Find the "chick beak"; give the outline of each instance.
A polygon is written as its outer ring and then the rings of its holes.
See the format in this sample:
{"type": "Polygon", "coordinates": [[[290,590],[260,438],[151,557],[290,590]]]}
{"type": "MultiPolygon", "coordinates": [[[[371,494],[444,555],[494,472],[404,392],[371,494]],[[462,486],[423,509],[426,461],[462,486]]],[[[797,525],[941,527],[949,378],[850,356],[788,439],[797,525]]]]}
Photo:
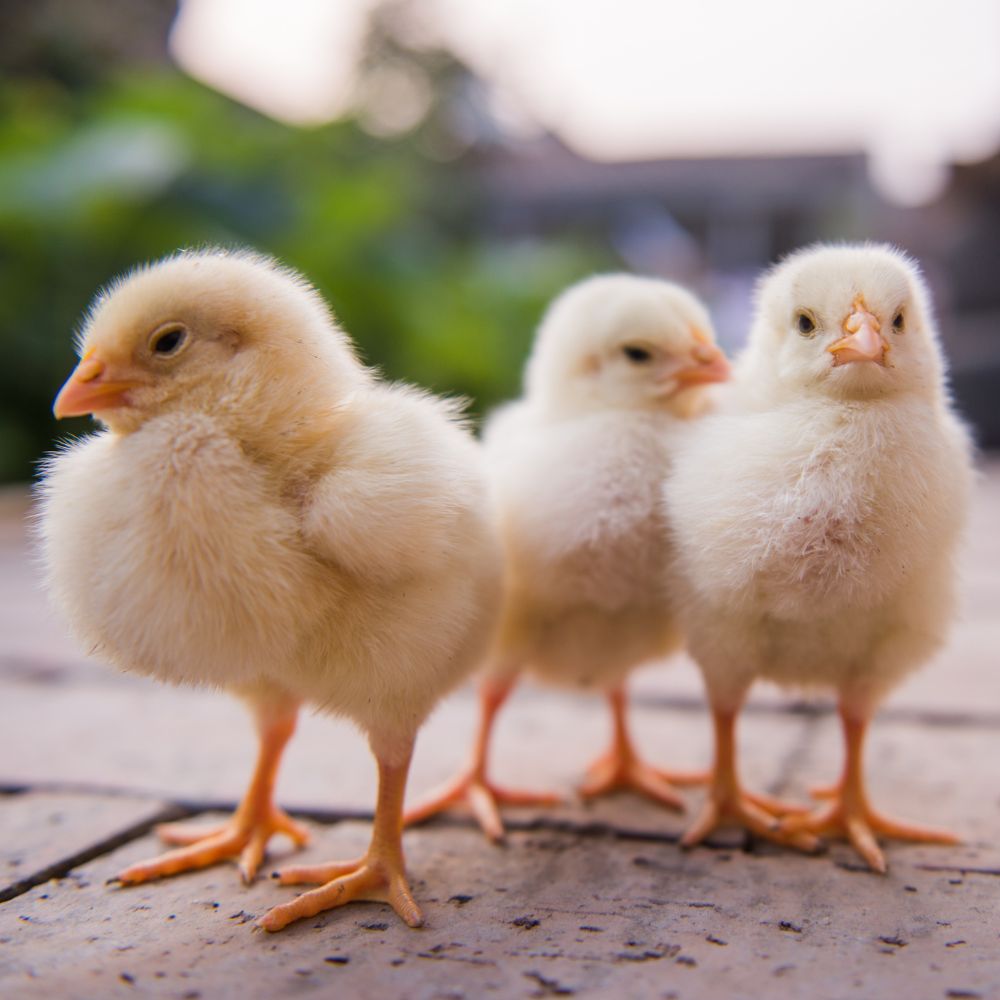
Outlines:
{"type": "Polygon", "coordinates": [[[879,320],[868,310],[863,297],[859,296],[852,305],[852,311],[844,321],[843,326],[845,336],[828,347],[828,351],[834,356],[834,366],[863,361],[873,361],[884,366],[889,345],[881,335],[879,320]]]}
{"type": "Polygon", "coordinates": [[[693,350],[694,364],[683,368],[675,373],[675,377],[682,386],[720,382],[726,381],[730,375],[730,366],[723,352],[715,344],[707,343],[698,343],[693,350]]]}
{"type": "Polygon", "coordinates": [[[96,413],[129,404],[125,393],[141,384],[137,379],[109,378],[107,365],[89,352],[80,362],[61,389],[53,405],[53,413],[57,419],[96,413]]]}

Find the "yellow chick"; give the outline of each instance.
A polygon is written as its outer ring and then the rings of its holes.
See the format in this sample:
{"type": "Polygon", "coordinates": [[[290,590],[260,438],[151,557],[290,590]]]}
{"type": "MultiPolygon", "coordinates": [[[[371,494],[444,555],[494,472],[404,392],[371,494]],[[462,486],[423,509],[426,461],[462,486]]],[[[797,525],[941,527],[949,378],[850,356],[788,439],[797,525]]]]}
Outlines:
{"type": "Polygon", "coordinates": [[[681,450],[666,486],[666,507],[678,555],[689,647],[703,670],[717,732],[714,775],[705,809],[683,840],[694,845],[722,821],[736,821],[761,834],[808,849],[819,832],[845,835],[874,871],[887,870],[876,834],[920,841],[954,841],[951,834],[889,819],[871,806],[863,778],[862,746],[873,712],[890,690],[941,645],[954,614],[954,556],[966,513],[971,481],[970,443],[951,406],[929,297],[915,263],[891,247],[867,246],[815,246],[792,255],[763,279],[748,346],[737,364],[728,411],[700,422],[681,450]],[[789,815],[779,823],[741,788],[736,769],[734,723],[748,689],[758,676],[785,686],[834,688],[838,693],[846,750],[844,772],[828,807],[818,814],[789,815]]]}
{"type": "Polygon", "coordinates": [[[185,845],[120,873],[126,885],[239,856],[244,878],[251,879],[273,832],[304,842],[306,832],[273,806],[273,781],[301,701],[353,720],[367,735],[379,766],[379,792],[371,847],[357,862],[281,872],[282,883],[329,883],[269,912],[260,922],[268,930],[354,899],[387,900],[410,926],[423,920],[406,881],[401,843],[401,808],[415,733],[437,700],[473,667],[489,640],[499,591],[499,558],[477,446],[450,405],[413,388],[382,383],[362,366],[319,294],[297,275],[250,252],[185,252],[137,270],[97,297],[79,340],[80,362],[54,402],[57,417],[93,413],[106,428],[49,457],[41,487],[40,527],[50,586],[81,642],[122,668],[173,682],[225,688],[250,700],[260,731],[260,758],[244,799],[226,827],[209,835],[168,826],[165,838],[185,845]]]}
{"type": "Polygon", "coordinates": [[[692,778],[655,769],[641,759],[632,742],[626,719],[625,680],[635,667],[678,650],[682,639],[663,579],[670,569],[671,553],[660,507],[661,486],[678,440],[710,405],[709,385],[727,378],[728,364],[714,341],[710,317],[697,299],[679,286],[651,278],[619,274],[593,277],[568,289],[552,304],[541,325],[527,369],[525,397],[501,410],[487,425],[484,441],[506,558],[506,588],[499,635],[481,688],[479,729],[469,765],[450,784],[406,815],[414,823],[456,803],[468,802],[487,836],[498,841],[505,834],[497,803],[551,804],[556,796],[500,788],[487,777],[487,757],[494,719],[522,671],[529,670],[546,682],[605,691],[611,708],[614,734],[610,750],[591,767],[580,792],[588,797],[627,787],[674,808],[683,803],[669,781],[692,778]]]}

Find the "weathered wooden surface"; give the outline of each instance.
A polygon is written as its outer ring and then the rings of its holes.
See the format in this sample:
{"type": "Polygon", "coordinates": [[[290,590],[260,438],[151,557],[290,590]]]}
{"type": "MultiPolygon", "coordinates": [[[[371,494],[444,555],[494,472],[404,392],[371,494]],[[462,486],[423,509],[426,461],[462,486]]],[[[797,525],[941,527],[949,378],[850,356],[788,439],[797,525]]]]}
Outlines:
{"type": "Polygon", "coordinates": [[[101,797],[85,793],[24,792],[0,795],[0,901],[7,899],[50,877],[63,874],[68,865],[111,850],[123,840],[139,835],[152,822],[167,815],[170,807],[149,800],[124,797],[101,797]]]}
{"type": "MultiPolygon", "coordinates": [[[[407,930],[386,907],[365,903],[327,914],[271,937],[253,929],[253,917],[295,892],[265,879],[245,889],[231,864],[126,891],[104,885],[119,868],[160,850],[148,827],[174,803],[199,810],[231,804],[242,791],[254,746],[241,706],[218,694],[160,687],[87,660],[66,636],[34,583],[23,527],[24,496],[0,494],[0,788],[19,794],[0,794],[0,892],[14,897],[0,904],[0,996],[84,997],[141,995],[184,998],[326,994],[379,998],[604,996],[669,997],[1000,997],[1000,787],[996,762],[1000,739],[1000,531],[1000,465],[980,482],[963,576],[963,616],[946,651],[895,694],[872,731],[869,754],[872,789],[880,808],[899,817],[954,828],[966,841],[956,848],[888,844],[889,876],[869,875],[844,844],[809,859],[724,832],[709,847],[682,854],[675,843],[686,819],[623,794],[585,807],[571,798],[573,785],[607,738],[606,712],[598,699],[524,687],[502,718],[496,746],[497,777],[513,784],[562,790],[569,799],[558,811],[512,811],[510,844],[491,848],[465,818],[433,823],[407,834],[408,863],[429,923],[420,931],[407,930]]],[[[315,843],[298,858],[318,861],[358,854],[365,842],[373,798],[373,767],[363,738],[344,722],[307,716],[289,751],[278,788],[281,800],[317,819],[315,843]]],[[[770,791],[802,797],[810,784],[833,777],[840,764],[839,735],[827,700],[807,703],[771,688],[757,692],[740,728],[747,781],[770,791]]],[[[691,768],[708,760],[709,732],[695,670],[683,662],[644,671],[635,681],[635,734],[652,761],[691,768]]],[[[414,798],[450,774],[464,753],[473,724],[474,694],[466,688],[442,705],[421,736],[410,788],[414,798]]],[[[289,845],[277,840],[271,862],[289,856],[289,845]]]]}
{"type": "MultiPolygon", "coordinates": [[[[697,998],[701,997],[996,996],[1000,986],[996,876],[925,870],[925,849],[895,851],[893,873],[882,879],[820,859],[705,849],[682,856],[674,845],[552,832],[515,833],[506,849],[492,848],[471,830],[419,830],[408,837],[408,855],[428,924],[418,932],[407,929],[384,906],[361,904],[306,921],[272,937],[254,929],[254,917],[294,891],[263,881],[245,890],[228,867],[127,890],[110,889],[102,883],[122,864],[139,859],[155,846],[149,837],[82,867],[69,880],[38,887],[0,910],[0,986],[19,996],[116,996],[134,988],[141,995],[183,998],[229,996],[294,996],[333,991],[349,997],[617,996],[697,998]]],[[[317,829],[317,842],[303,857],[321,859],[355,854],[366,840],[366,827],[352,823],[317,829]]]]}

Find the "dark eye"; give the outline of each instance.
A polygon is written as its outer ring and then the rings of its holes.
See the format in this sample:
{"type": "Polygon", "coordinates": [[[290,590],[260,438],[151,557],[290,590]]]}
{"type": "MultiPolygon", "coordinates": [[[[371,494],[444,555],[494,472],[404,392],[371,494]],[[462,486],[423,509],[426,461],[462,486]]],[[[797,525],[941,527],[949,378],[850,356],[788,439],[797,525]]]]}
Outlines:
{"type": "Polygon", "coordinates": [[[896,313],[893,319],[892,324],[894,330],[899,333],[903,333],[905,326],[905,322],[902,309],[896,313]]]}
{"type": "Polygon", "coordinates": [[[187,332],[183,326],[168,326],[155,332],[150,341],[150,350],[155,354],[162,356],[168,356],[177,352],[186,340],[187,332]]]}
{"type": "Polygon", "coordinates": [[[621,349],[625,355],[631,362],[639,364],[645,363],[651,360],[652,356],[651,352],[644,348],[633,345],[626,345],[621,349]]]}
{"type": "Polygon", "coordinates": [[[806,313],[801,312],[797,315],[796,322],[797,328],[800,334],[808,337],[815,333],[816,329],[816,324],[814,319],[806,313]]]}

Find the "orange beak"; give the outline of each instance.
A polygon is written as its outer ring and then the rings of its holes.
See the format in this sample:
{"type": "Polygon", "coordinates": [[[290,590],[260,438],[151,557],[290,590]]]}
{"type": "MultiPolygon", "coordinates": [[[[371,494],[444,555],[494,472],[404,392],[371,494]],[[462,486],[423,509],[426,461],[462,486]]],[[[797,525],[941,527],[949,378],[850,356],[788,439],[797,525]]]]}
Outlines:
{"type": "Polygon", "coordinates": [[[673,374],[682,387],[698,384],[705,384],[726,381],[730,375],[730,366],[723,352],[715,345],[711,343],[698,343],[694,349],[693,354],[696,364],[682,369],[673,374]]]}
{"type": "Polygon", "coordinates": [[[889,345],[881,335],[879,321],[867,308],[864,298],[859,296],[853,301],[851,314],[844,320],[843,327],[845,336],[831,345],[828,350],[834,357],[834,366],[863,361],[873,361],[884,366],[889,345]]]}
{"type": "Polygon", "coordinates": [[[88,414],[95,414],[105,410],[128,405],[127,392],[143,383],[135,379],[111,378],[107,377],[107,366],[90,351],[80,362],[61,389],[53,405],[53,413],[57,419],[88,414]]]}

